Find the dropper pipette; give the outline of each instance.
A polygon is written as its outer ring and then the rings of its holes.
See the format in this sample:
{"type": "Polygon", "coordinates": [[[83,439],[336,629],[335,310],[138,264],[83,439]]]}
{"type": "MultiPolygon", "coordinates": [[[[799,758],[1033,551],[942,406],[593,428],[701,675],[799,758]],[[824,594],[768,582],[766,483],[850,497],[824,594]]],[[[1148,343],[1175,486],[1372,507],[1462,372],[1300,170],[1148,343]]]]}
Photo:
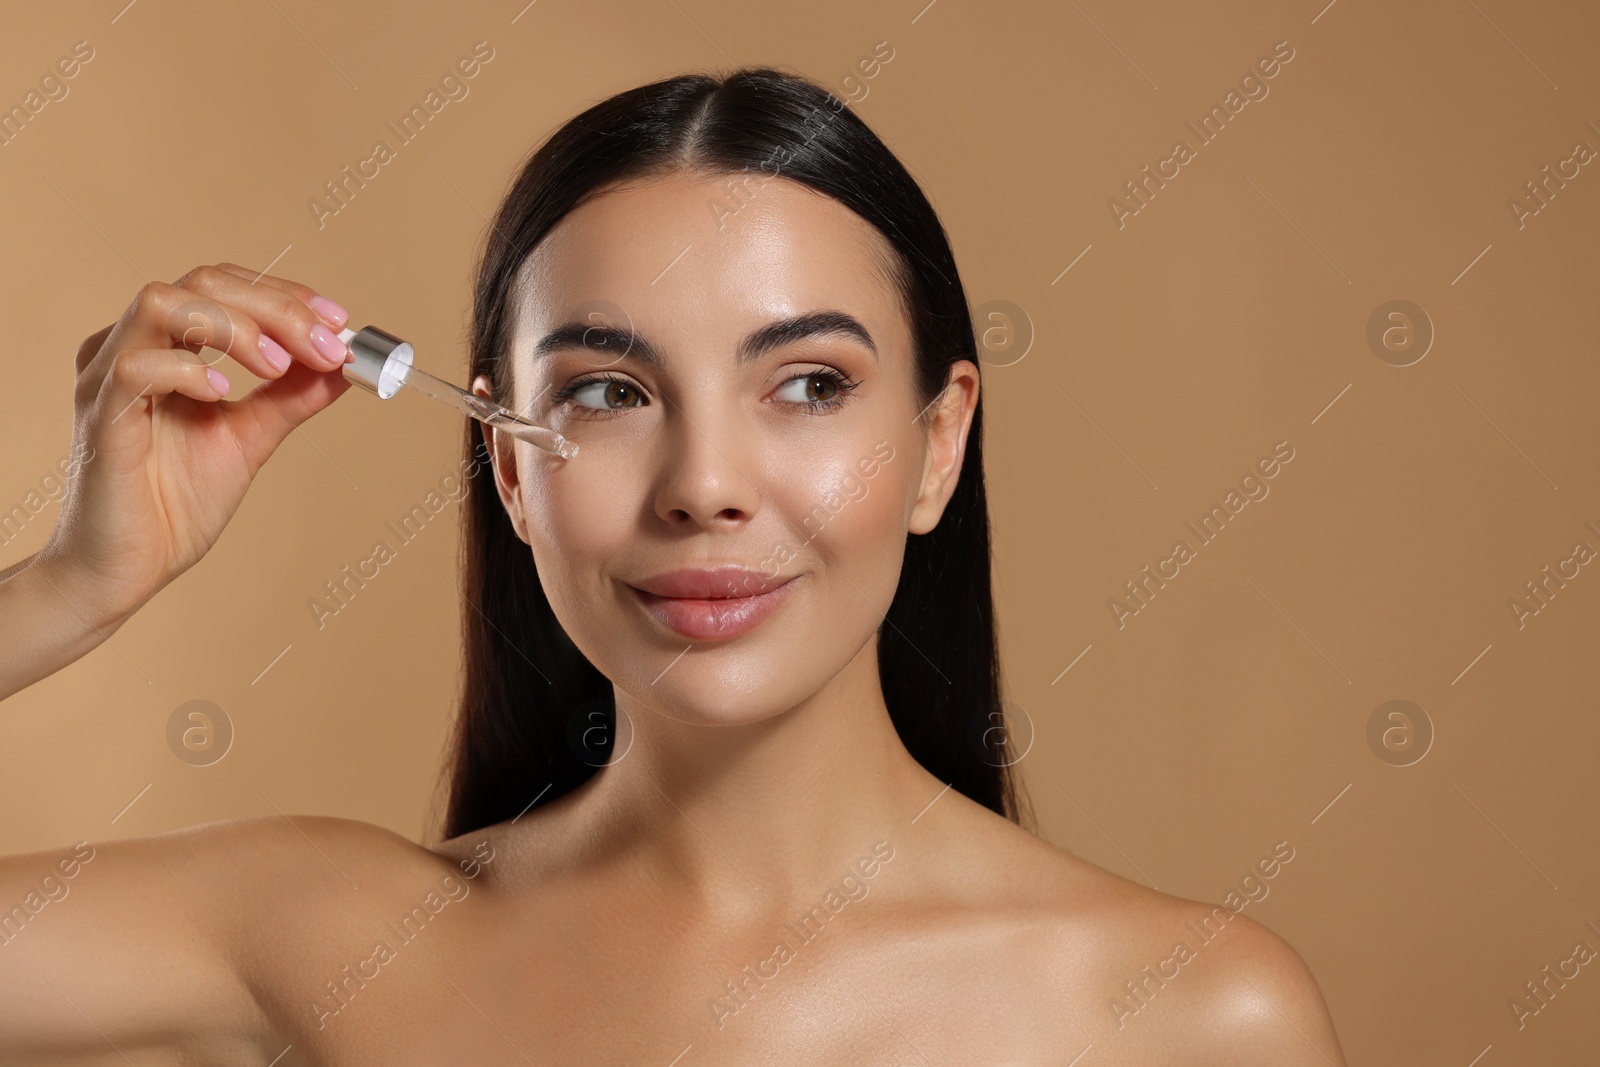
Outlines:
{"type": "Polygon", "coordinates": [[[438,378],[413,365],[414,351],[410,343],[370,325],[358,331],[346,328],[338,334],[356,358],[343,367],[348,378],[384,399],[390,398],[403,386],[407,386],[473,418],[556,455],[569,459],[577,455],[579,446],[552,429],[538,425],[500,405],[438,378]]]}

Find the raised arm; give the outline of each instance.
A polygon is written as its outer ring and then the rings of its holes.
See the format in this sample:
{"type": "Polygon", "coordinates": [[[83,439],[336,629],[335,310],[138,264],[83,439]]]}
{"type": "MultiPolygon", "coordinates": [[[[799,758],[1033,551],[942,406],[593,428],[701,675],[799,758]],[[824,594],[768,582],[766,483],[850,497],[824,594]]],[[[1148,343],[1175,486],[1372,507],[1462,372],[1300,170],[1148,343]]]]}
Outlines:
{"type": "Polygon", "coordinates": [[[335,334],[347,318],[343,310],[305,285],[226,263],[192,269],[176,283],[148,282],[117,321],[85,339],[77,351],[73,442],[61,515],[45,549],[0,571],[0,699],[10,696],[94,649],[161,588],[205,555],[235,511],[256,472],[293,428],[332,402],[349,386],[340,372],[346,350],[335,334]],[[222,400],[232,389],[216,365],[223,351],[265,382],[240,399],[222,400]]]}
{"type": "Polygon", "coordinates": [[[5,698],[93,650],[107,635],[106,627],[95,627],[82,615],[72,610],[48,574],[49,568],[37,564],[37,554],[14,563],[0,573],[0,646],[6,650],[0,658],[0,699],[5,698]]]}
{"type": "MultiPolygon", "coordinates": [[[[335,335],[346,315],[306,286],[227,263],[192,270],[175,284],[145,284],[117,322],[89,336],[77,350],[71,459],[58,523],[43,550],[0,571],[0,699],[13,694],[89,652],[214,544],[260,467],[292,429],[342,394],[345,348],[335,335]],[[223,351],[265,382],[241,398],[214,364],[223,351]]],[[[273,820],[251,826],[220,824],[133,841],[80,842],[0,859],[0,1063],[120,1062],[155,1049],[182,1052],[188,1062],[253,1062],[264,1023],[236,962],[249,892],[306,845],[300,827],[273,820]]]]}

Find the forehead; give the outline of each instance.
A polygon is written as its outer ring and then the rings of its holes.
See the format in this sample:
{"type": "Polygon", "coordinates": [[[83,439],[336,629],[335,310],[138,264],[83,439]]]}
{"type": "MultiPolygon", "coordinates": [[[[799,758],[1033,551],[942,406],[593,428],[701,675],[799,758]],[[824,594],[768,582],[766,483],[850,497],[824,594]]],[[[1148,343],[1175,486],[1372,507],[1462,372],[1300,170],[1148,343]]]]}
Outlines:
{"type": "Polygon", "coordinates": [[[566,215],[530,255],[519,276],[516,351],[551,327],[598,309],[625,316],[632,328],[659,342],[669,358],[685,343],[731,349],[746,332],[772,319],[830,308],[857,316],[878,341],[880,351],[906,351],[910,334],[889,272],[894,252],[880,232],[841,203],[798,183],[761,174],[708,177],[675,175],[609,188],[566,215]]]}

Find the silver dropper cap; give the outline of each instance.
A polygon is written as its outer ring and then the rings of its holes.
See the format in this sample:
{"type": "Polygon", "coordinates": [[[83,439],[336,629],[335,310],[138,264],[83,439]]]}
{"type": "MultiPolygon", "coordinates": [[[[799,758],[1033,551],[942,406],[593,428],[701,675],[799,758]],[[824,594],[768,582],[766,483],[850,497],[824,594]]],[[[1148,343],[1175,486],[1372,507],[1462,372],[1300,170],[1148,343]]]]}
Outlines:
{"type": "Polygon", "coordinates": [[[374,326],[368,325],[357,331],[346,328],[338,335],[349,347],[354,356],[353,362],[347,363],[343,367],[346,378],[385,399],[392,397],[404,384],[413,362],[414,352],[411,344],[374,326]]]}

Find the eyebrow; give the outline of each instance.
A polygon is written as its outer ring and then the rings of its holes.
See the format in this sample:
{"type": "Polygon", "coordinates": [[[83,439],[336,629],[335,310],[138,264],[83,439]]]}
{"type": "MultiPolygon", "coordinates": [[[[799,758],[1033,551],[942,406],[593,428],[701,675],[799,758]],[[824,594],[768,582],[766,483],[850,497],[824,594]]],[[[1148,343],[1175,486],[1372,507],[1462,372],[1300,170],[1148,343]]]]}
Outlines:
{"type": "MultiPolygon", "coordinates": [[[[770,351],[807,338],[821,336],[842,336],[856,341],[871,351],[875,360],[879,358],[878,348],[868,330],[854,317],[842,311],[826,309],[773,321],[753,331],[741,340],[736,351],[736,363],[741,366],[758,359],[770,351]]],[[[604,324],[575,321],[559,325],[544,336],[533,349],[535,359],[557,350],[572,348],[617,351],[654,367],[661,367],[666,362],[663,353],[645,337],[631,329],[604,324]]]]}

